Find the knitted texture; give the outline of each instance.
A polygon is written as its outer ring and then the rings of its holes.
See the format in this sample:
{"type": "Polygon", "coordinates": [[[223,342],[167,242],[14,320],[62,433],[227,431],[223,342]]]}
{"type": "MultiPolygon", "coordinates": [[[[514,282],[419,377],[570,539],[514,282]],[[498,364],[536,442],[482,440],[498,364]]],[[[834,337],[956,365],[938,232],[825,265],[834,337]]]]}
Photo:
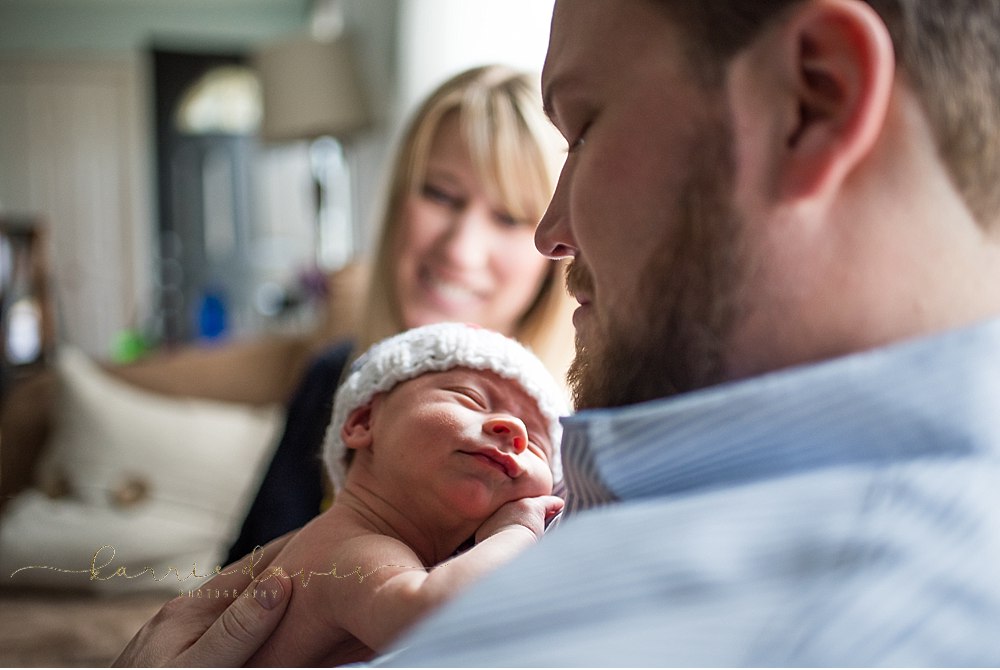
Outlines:
{"type": "Polygon", "coordinates": [[[440,372],[459,367],[491,371],[504,378],[514,381],[534,400],[547,423],[552,451],[550,462],[554,484],[561,483],[562,471],[559,451],[562,429],[557,417],[569,414],[570,407],[563,389],[534,354],[517,342],[494,331],[462,323],[439,323],[409,330],[376,343],[352,365],[350,374],[337,391],[334,401],[332,419],[327,430],[323,451],[326,468],[336,489],[342,489],[346,476],[344,457],[346,448],[341,438],[341,429],[350,413],[373,399],[376,394],[389,391],[398,384],[429,372],[440,372]]]}

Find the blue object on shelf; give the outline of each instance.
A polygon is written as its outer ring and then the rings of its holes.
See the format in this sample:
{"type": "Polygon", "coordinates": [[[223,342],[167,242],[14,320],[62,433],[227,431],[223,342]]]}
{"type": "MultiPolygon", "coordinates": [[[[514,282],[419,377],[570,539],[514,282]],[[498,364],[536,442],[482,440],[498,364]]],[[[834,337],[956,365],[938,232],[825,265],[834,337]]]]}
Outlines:
{"type": "Polygon", "coordinates": [[[226,335],[228,328],[228,316],[225,298],[221,292],[209,290],[204,293],[201,299],[197,316],[198,337],[207,340],[217,340],[222,338],[226,335]]]}

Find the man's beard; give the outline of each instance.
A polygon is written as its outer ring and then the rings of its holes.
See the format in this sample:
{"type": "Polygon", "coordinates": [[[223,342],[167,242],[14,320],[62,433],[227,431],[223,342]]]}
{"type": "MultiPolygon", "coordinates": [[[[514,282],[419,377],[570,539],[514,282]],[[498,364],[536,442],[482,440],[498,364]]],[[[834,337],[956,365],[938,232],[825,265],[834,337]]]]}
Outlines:
{"type": "MultiPolygon", "coordinates": [[[[577,409],[620,406],[668,396],[716,384],[725,379],[725,349],[738,315],[738,292],[747,266],[740,250],[741,226],[732,204],[733,165],[728,124],[717,122],[704,129],[702,141],[694,143],[688,164],[693,166],[677,194],[678,204],[662,227],[669,232],[662,240],[641,273],[642,282],[634,309],[623,319],[594,313],[595,329],[586,345],[577,334],[577,354],[567,374],[577,409]]],[[[567,285],[572,294],[576,288],[593,297],[593,281],[587,268],[575,259],[567,272],[567,285]]]]}

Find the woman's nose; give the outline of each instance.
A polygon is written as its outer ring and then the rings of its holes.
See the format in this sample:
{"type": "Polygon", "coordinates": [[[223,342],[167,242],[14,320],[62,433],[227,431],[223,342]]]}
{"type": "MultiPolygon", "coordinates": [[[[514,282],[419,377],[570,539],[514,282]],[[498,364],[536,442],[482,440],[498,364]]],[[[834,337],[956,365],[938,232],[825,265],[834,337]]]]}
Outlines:
{"type": "Polygon", "coordinates": [[[519,418],[512,416],[500,416],[491,418],[484,422],[483,429],[486,434],[502,437],[501,441],[503,445],[510,449],[516,454],[520,454],[527,448],[528,436],[526,426],[519,418]]]}
{"type": "Polygon", "coordinates": [[[467,207],[461,211],[455,212],[447,228],[439,242],[442,252],[452,265],[456,267],[469,267],[473,268],[485,265],[493,241],[488,234],[489,228],[483,225],[486,216],[475,207],[467,207]]]}

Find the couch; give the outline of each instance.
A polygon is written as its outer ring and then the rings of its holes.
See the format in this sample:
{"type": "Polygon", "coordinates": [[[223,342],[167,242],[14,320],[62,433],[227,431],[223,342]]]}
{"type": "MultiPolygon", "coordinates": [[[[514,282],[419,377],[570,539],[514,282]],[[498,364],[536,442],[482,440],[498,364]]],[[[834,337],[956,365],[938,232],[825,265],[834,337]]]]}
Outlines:
{"type": "Polygon", "coordinates": [[[352,332],[364,273],[360,266],[351,266],[331,278],[328,305],[316,330],[307,334],[258,337],[217,346],[192,346],[151,356],[126,366],[97,361],[68,347],[59,348],[48,365],[23,377],[0,397],[0,620],[0,666],[107,666],[138,628],[166,601],[199,582],[188,573],[209,574],[237,532],[283,427],[284,404],[315,352],[352,332]]]}

